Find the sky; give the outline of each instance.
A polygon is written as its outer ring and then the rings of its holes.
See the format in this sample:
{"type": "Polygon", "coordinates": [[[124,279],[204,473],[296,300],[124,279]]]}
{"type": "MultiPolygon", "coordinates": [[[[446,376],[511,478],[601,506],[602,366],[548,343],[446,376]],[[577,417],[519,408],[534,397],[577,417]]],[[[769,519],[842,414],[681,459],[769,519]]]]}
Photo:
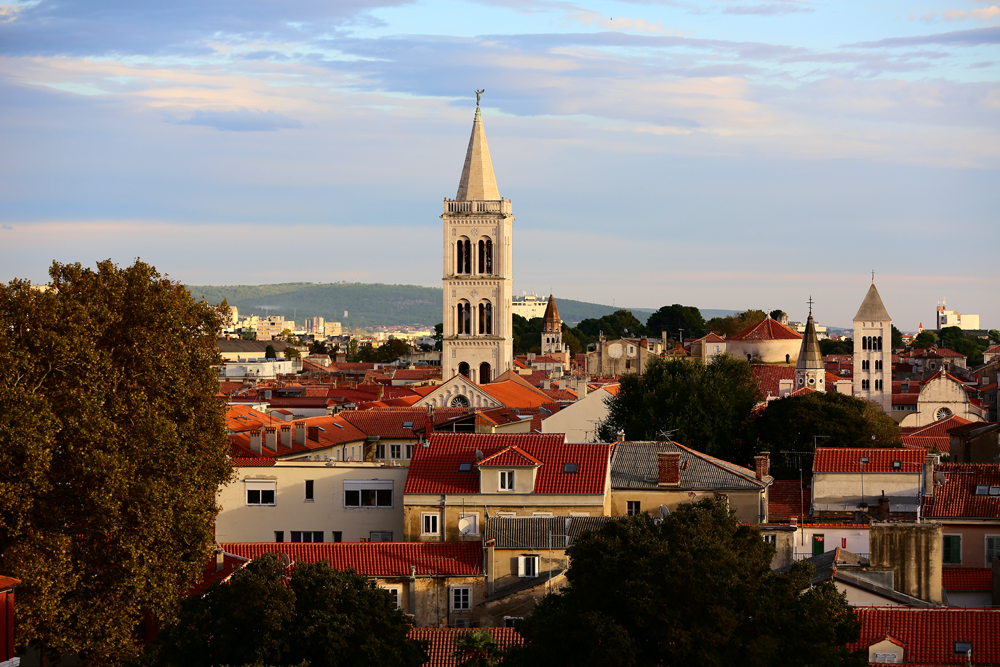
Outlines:
{"type": "Polygon", "coordinates": [[[990,0],[597,0],[283,0],[33,0],[0,5],[0,279],[45,282],[51,262],[145,261],[186,285],[348,281],[441,285],[441,200],[455,196],[475,108],[475,89],[483,89],[482,112],[500,193],[514,203],[514,289],[592,302],[652,308],[674,303],[715,309],[778,308],[804,320],[811,296],[818,323],[848,327],[873,277],[897,327],[932,326],[939,298],[951,309],[980,315],[983,327],[1000,329],[1000,8],[990,0]]]}

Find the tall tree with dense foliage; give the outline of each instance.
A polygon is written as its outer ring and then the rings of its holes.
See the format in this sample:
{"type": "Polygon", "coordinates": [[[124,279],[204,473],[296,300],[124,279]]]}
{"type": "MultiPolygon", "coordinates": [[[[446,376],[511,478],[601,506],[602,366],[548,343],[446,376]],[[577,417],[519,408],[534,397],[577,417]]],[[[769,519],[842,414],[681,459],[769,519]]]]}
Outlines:
{"type": "Polygon", "coordinates": [[[740,333],[762,321],[767,315],[764,311],[756,309],[749,309],[749,310],[724,317],[717,317],[713,318],[706,323],[706,328],[710,331],[728,338],[740,333]]]}
{"type": "Polygon", "coordinates": [[[478,628],[456,636],[454,640],[455,649],[451,656],[457,659],[459,667],[492,667],[501,664],[502,651],[487,628],[478,628]]]}
{"type": "MultiPolygon", "coordinates": [[[[582,320],[573,331],[574,335],[584,344],[596,342],[602,333],[606,339],[615,339],[623,337],[640,337],[648,334],[645,328],[632,312],[626,309],[620,309],[612,313],[599,318],[590,318],[582,320]]],[[[660,335],[657,331],[655,335],[660,335]]]]}
{"type": "Polygon", "coordinates": [[[135,630],[146,614],[163,620],[174,613],[179,594],[199,577],[212,544],[216,489],[231,476],[222,402],[218,401],[216,336],[229,309],[193,300],[187,290],[140,261],[123,270],[106,260],[93,270],[77,265],[52,265],[50,289],[40,290],[21,280],[0,287],[0,430],[0,572],[19,578],[17,642],[59,653],[79,653],[87,664],[113,665],[140,650],[135,630]]]}
{"type": "Polygon", "coordinates": [[[807,393],[773,401],[753,420],[752,437],[756,440],[758,449],[770,451],[772,456],[772,474],[779,477],[797,477],[800,470],[790,468],[783,451],[806,452],[812,451],[815,443],[823,447],[902,447],[901,431],[897,423],[876,404],[858,397],[828,391],[807,393]]]}
{"type": "Polygon", "coordinates": [[[672,431],[672,438],[682,444],[718,457],[738,463],[751,462],[754,451],[748,438],[748,429],[754,408],[762,399],[748,363],[726,355],[715,356],[707,365],[689,361],[655,359],[647,365],[642,375],[628,374],[622,376],[617,396],[607,399],[609,414],[599,428],[599,436],[606,441],[614,440],[619,431],[624,430],[626,440],[659,440],[672,431]]]}
{"type": "Polygon", "coordinates": [[[294,566],[290,579],[284,582],[285,568],[274,554],[265,554],[235,573],[228,583],[215,584],[203,595],[186,599],[177,623],[163,630],[160,645],[153,649],[152,663],[160,667],[206,667],[260,663],[277,667],[307,664],[312,667],[420,667],[427,659],[425,644],[407,638],[412,625],[388,592],[355,571],[337,571],[324,562],[294,566]]]}
{"type": "Polygon", "coordinates": [[[866,654],[849,652],[845,646],[859,637],[860,626],[846,600],[829,581],[810,588],[813,566],[798,562],[787,575],[770,571],[773,548],[764,543],[757,528],[740,525],[722,501],[709,500],[683,505],[657,525],[647,514],[626,517],[580,537],[570,549],[569,586],[558,594],[547,596],[519,626],[525,645],[509,650],[506,667],[546,667],[553,665],[644,667],[727,667],[731,665],[825,667],[868,664],[866,654]]]}
{"type": "Polygon", "coordinates": [[[705,332],[705,321],[698,308],[691,306],[683,306],[679,304],[674,304],[670,306],[664,306],[651,314],[647,320],[646,329],[651,336],[658,336],[665,331],[669,337],[679,340],[682,329],[686,338],[701,338],[705,332]]]}

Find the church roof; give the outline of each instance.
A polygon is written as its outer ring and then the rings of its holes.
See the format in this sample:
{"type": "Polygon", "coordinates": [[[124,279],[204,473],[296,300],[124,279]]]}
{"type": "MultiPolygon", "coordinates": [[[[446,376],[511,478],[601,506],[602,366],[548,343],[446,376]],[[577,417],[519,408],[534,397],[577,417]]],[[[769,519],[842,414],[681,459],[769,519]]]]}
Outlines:
{"type": "Polygon", "coordinates": [[[549,301],[542,319],[546,321],[557,320],[562,321],[553,295],[550,294],[549,301]]]}
{"type": "Polygon", "coordinates": [[[805,332],[800,349],[796,366],[796,370],[803,370],[824,369],[825,367],[820,349],[814,321],[811,312],[808,317],[805,332]]]}
{"type": "Polygon", "coordinates": [[[474,121],[461,178],[456,197],[456,201],[481,200],[500,200],[495,178],[488,146],[481,118],[480,110],[477,105],[474,121]]]}
{"type": "Polygon", "coordinates": [[[768,316],[759,323],[732,337],[730,340],[757,340],[798,339],[802,338],[802,335],[768,316]]]}
{"type": "Polygon", "coordinates": [[[861,321],[892,321],[873,282],[870,287],[863,302],[854,318],[854,322],[861,321]]]}

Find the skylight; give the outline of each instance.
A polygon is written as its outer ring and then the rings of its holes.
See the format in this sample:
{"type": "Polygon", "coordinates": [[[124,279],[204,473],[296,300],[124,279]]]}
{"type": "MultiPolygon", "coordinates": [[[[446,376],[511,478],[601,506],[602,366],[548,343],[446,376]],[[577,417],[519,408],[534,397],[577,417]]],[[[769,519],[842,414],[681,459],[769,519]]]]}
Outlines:
{"type": "Polygon", "coordinates": [[[897,470],[901,469],[901,461],[895,459],[892,463],[892,469],[897,470]]]}
{"type": "Polygon", "coordinates": [[[575,462],[564,462],[563,472],[567,474],[576,474],[578,470],[578,464],[575,462]]]}
{"type": "Polygon", "coordinates": [[[403,428],[413,428],[415,422],[409,421],[403,423],[403,428]]]}
{"type": "Polygon", "coordinates": [[[976,485],[975,495],[989,495],[989,485],[976,485]]]}
{"type": "Polygon", "coordinates": [[[460,472],[472,472],[472,462],[460,462],[458,470],[460,472]]]}
{"type": "Polygon", "coordinates": [[[989,491],[989,495],[994,496],[1000,496],[1000,486],[991,486],[989,491]]]}
{"type": "Polygon", "coordinates": [[[954,641],[954,653],[960,655],[965,655],[972,651],[972,641],[954,641]]]}

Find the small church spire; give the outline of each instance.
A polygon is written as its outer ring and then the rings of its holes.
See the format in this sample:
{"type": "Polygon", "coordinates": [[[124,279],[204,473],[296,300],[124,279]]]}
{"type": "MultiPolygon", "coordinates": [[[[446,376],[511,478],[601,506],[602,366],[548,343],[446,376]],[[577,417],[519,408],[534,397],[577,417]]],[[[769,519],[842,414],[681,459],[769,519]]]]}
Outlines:
{"type": "Polygon", "coordinates": [[[483,200],[496,200],[500,199],[485,133],[483,126],[479,104],[479,98],[484,90],[477,90],[477,104],[472,131],[469,142],[465,161],[456,197],[456,201],[483,200]]]}

